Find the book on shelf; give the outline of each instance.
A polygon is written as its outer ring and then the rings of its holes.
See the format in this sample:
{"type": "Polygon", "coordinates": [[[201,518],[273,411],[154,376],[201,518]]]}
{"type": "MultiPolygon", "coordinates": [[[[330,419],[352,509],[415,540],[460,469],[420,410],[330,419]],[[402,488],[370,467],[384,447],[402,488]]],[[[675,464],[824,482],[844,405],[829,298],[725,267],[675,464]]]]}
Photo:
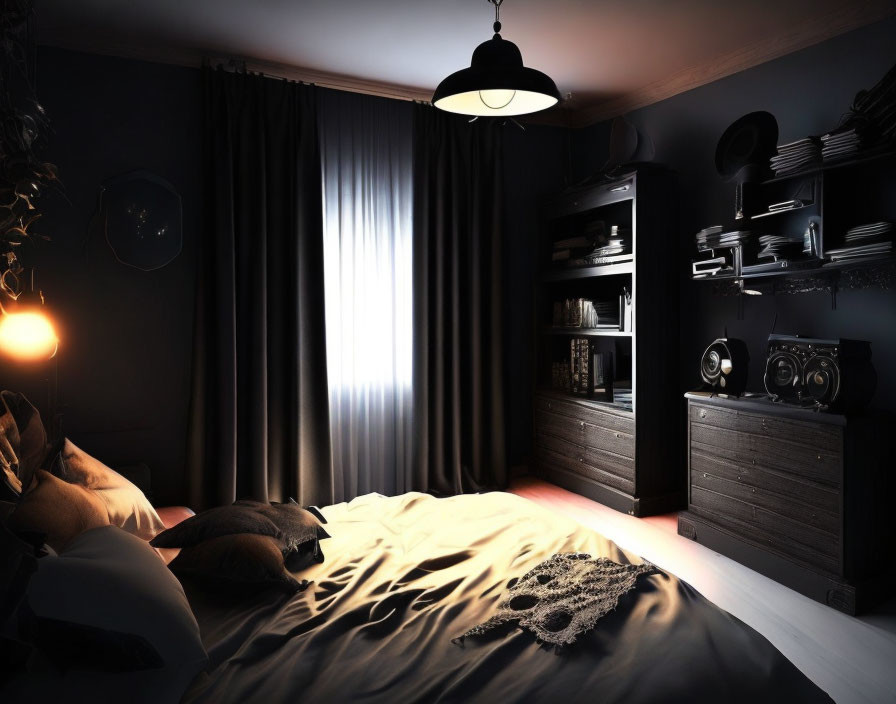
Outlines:
{"type": "Polygon", "coordinates": [[[555,250],[552,254],[552,261],[561,261],[568,260],[571,255],[571,249],[563,249],[561,250],[555,250]]]}
{"type": "Polygon", "coordinates": [[[619,322],[619,330],[625,332],[633,332],[633,316],[632,295],[628,288],[624,287],[620,299],[619,322]]]}
{"type": "Polygon", "coordinates": [[[592,344],[588,338],[573,338],[570,342],[570,357],[571,391],[574,395],[585,396],[591,396],[593,392],[593,375],[592,344]]]}
{"type": "Polygon", "coordinates": [[[577,236],[555,241],[553,245],[554,250],[581,248],[590,248],[593,242],[584,236],[577,236]]]}

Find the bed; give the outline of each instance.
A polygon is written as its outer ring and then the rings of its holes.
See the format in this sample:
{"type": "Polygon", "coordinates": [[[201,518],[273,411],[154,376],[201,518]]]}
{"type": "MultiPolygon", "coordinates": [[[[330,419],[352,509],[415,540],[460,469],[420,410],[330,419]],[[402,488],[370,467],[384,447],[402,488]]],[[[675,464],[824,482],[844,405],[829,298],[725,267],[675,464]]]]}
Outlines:
{"type": "MultiPolygon", "coordinates": [[[[502,492],[439,498],[415,492],[393,497],[372,494],[320,509],[246,501],[166,523],[138,487],[67,439],[49,446],[36,412],[20,394],[0,392],[0,486],[11,499],[0,503],[0,700],[22,702],[99,701],[215,703],[373,702],[827,702],[832,701],[759,633],[705,599],[687,584],[627,553],[602,536],[525,498],[502,492]],[[493,618],[533,574],[541,580],[545,560],[581,567],[595,563],[633,578],[593,627],[559,649],[514,620],[474,634],[468,632],[493,618]]],[[[586,572],[573,571],[569,598],[578,600],[586,572]]]]}
{"type": "Polygon", "coordinates": [[[415,702],[492,701],[509,702],[565,701],[646,702],[831,701],[760,634],[717,607],[675,577],[658,570],[638,578],[636,586],[592,630],[561,650],[539,643],[530,631],[513,626],[458,640],[458,636],[490,618],[511,582],[556,553],[584,553],[624,564],[642,562],[603,537],[522,497],[497,492],[438,499],[417,492],[395,497],[369,495],[321,509],[327,521],[326,560],[302,572],[312,585],[292,596],[269,591],[248,600],[236,600],[186,582],[184,586],[210,660],[183,697],[186,702],[308,701],[415,702]]]}

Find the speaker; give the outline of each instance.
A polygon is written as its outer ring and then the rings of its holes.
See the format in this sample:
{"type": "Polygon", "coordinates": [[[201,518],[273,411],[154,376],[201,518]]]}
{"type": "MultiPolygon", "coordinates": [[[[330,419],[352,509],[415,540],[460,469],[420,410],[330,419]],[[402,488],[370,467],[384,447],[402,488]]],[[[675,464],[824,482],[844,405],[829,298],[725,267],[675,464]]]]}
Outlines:
{"type": "Polygon", "coordinates": [[[746,388],[749,360],[749,356],[746,344],[742,340],[731,338],[719,338],[708,346],[701,358],[701,376],[705,385],[714,392],[737,396],[742,394],[746,388]]]}
{"type": "Polygon", "coordinates": [[[870,402],[876,386],[876,373],[871,362],[870,342],[844,339],[829,340],[802,338],[795,336],[769,335],[764,383],[768,396],[776,401],[825,409],[852,411],[860,410],[870,402]]]}

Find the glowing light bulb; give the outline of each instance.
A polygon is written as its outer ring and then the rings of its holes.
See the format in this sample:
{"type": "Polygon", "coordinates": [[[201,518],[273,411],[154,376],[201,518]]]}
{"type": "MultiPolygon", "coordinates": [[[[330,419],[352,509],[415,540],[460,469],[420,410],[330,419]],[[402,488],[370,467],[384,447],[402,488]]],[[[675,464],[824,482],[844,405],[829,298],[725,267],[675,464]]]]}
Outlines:
{"type": "Polygon", "coordinates": [[[58,339],[52,324],[48,317],[41,313],[33,312],[23,312],[19,313],[6,313],[0,320],[0,352],[23,361],[34,361],[52,358],[56,353],[58,346],[58,339]]]}
{"type": "Polygon", "coordinates": [[[516,95],[516,91],[511,89],[490,89],[479,91],[479,96],[482,103],[492,110],[499,110],[507,107],[516,95]]]}

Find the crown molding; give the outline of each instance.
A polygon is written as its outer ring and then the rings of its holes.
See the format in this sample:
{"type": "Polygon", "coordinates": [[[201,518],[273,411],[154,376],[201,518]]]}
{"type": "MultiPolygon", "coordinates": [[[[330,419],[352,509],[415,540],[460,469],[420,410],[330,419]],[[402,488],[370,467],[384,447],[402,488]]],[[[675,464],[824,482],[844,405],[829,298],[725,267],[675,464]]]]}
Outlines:
{"type": "MultiPolygon", "coordinates": [[[[696,65],[624,94],[577,108],[566,108],[562,105],[542,113],[526,116],[522,123],[573,128],[583,128],[658,102],[889,17],[896,15],[896,4],[890,0],[852,0],[835,10],[821,15],[811,16],[782,34],[719,57],[713,61],[696,65]]],[[[38,38],[41,45],[150,62],[199,68],[205,60],[225,64],[235,62],[251,71],[330,88],[401,100],[430,102],[432,90],[354,77],[279,63],[191,48],[110,40],[102,37],[79,37],[76,41],[70,34],[45,32],[38,38]]]]}
{"type": "Polygon", "coordinates": [[[866,1],[852,0],[834,11],[821,15],[811,16],[785,33],[757,43],[751,46],[719,57],[711,63],[697,65],[619,96],[569,112],[571,128],[580,128],[623,115],[633,110],[650,105],[794,52],[887,18],[896,14],[896,4],[887,0],[874,0],[866,1]]]}
{"type": "Polygon", "coordinates": [[[430,90],[349,76],[215,51],[154,44],[150,45],[131,42],[120,42],[100,38],[91,40],[89,44],[72,39],[69,35],[44,32],[39,38],[39,45],[93,54],[193,68],[200,68],[204,61],[225,65],[235,63],[249,71],[260,73],[274,77],[314,84],[323,87],[401,100],[429,102],[433,94],[430,90]]]}

